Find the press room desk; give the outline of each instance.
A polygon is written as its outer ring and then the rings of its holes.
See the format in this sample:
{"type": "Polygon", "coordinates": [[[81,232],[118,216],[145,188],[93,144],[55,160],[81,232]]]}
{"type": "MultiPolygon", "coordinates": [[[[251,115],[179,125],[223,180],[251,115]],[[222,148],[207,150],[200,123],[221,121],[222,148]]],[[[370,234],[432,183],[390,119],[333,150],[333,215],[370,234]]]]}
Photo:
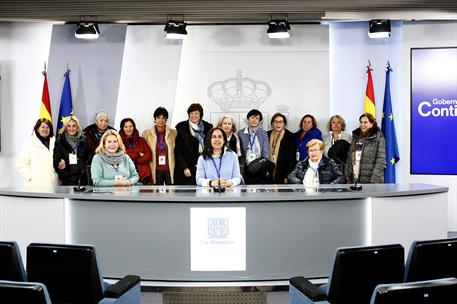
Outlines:
{"type": "Polygon", "coordinates": [[[107,277],[117,278],[127,274],[138,274],[143,280],[192,282],[265,281],[286,280],[293,276],[324,277],[328,275],[333,253],[337,247],[391,243],[401,243],[407,250],[414,239],[447,238],[447,194],[448,188],[424,184],[382,184],[378,185],[364,185],[361,192],[347,192],[342,188],[327,186],[320,188],[322,192],[305,192],[301,185],[296,187],[282,186],[249,186],[236,188],[233,192],[219,193],[210,193],[200,187],[134,187],[130,189],[120,189],[108,188],[91,190],[85,193],[75,193],[71,187],[39,188],[0,188],[0,239],[18,241],[24,257],[28,243],[35,242],[83,243],[95,245],[103,273],[107,277]],[[190,271],[190,211],[191,207],[246,207],[246,271],[190,271]]]}

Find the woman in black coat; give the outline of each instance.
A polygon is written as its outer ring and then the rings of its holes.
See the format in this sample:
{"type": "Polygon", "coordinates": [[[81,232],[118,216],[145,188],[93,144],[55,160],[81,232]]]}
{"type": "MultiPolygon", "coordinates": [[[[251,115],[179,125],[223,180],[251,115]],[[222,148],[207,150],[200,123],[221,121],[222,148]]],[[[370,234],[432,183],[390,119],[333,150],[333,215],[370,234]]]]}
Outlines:
{"type": "Polygon", "coordinates": [[[176,125],[177,134],[174,153],[176,162],[174,175],[175,174],[174,182],[178,185],[196,185],[196,167],[198,158],[203,150],[206,136],[209,131],[213,128],[213,125],[207,122],[202,120],[203,116],[203,109],[201,105],[197,103],[193,103],[189,107],[187,111],[189,119],[181,122],[176,125]]]}
{"type": "Polygon", "coordinates": [[[82,134],[82,130],[78,119],[74,115],[66,118],[63,127],[63,131],[56,143],[54,148],[53,161],[54,168],[57,173],[62,185],[88,185],[87,174],[87,167],[90,157],[90,152],[87,144],[82,134]]]}
{"type": "Polygon", "coordinates": [[[295,167],[296,161],[296,142],[294,134],[285,128],[287,121],[286,117],[280,113],[273,114],[271,121],[271,125],[273,129],[267,132],[270,145],[270,160],[275,163],[275,168],[273,174],[273,182],[276,184],[288,184],[288,175],[292,172],[295,167]]]}

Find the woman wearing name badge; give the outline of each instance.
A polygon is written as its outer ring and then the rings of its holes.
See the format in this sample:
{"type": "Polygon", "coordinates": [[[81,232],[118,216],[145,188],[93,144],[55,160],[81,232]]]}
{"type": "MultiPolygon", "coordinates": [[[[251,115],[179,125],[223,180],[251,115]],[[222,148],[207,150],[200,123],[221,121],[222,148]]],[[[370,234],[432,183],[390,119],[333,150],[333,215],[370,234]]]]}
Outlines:
{"type": "Polygon", "coordinates": [[[350,183],[356,180],[360,183],[384,183],[384,170],[386,163],[385,140],[384,136],[377,125],[376,120],[370,113],[364,113],[359,118],[360,127],[356,129],[352,132],[352,140],[347,159],[345,169],[345,175],[350,183]]]}
{"type": "Polygon", "coordinates": [[[268,136],[265,130],[262,129],[261,123],[263,119],[262,113],[255,108],[247,113],[247,120],[248,126],[238,132],[238,136],[241,141],[241,145],[245,156],[246,162],[245,179],[247,184],[257,184],[268,183],[271,179],[270,172],[265,172],[268,174],[263,174],[265,170],[261,170],[258,172],[251,172],[253,166],[248,166],[253,162],[262,158],[268,160],[270,155],[268,136]]]}
{"type": "Polygon", "coordinates": [[[87,174],[87,167],[90,156],[90,152],[85,140],[78,118],[74,116],[70,116],[65,119],[61,134],[55,145],[53,159],[54,168],[58,175],[62,185],[88,185],[87,174]]]}
{"type": "Polygon", "coordinates": [[[237,154],[240,165],[240,169],[242,176],[243,174],[245,165],[245,161],[242,148],[241,147],[241,142],[236,133],[236,126],[233,117],[229,116],[223,116],[219,121],[217,127],[221,128],[224,132],[227,138],[227,147],[231,150],[237,154]]]}
{"type": "Polygon", "coordinates": [[[319,184],[342,184],[346,182],[346,180],[334,161],[324,156],[324,146],[322,141],[317,139],[313,139],[307,143],[307,149],[308,155],[304,160],[297,163],[294,170],[288,176],[289,183],[294,184],[301,184],[303,183],[306,188],[313,188],[318,187],[319,184]]]}
{"type": "Polygon", "coordinates": [[[101,139],[95,155],[92,160],[91,171],[92,182],[95,187],[118,186],[130,186],[135,184],[138,182],[139,178],[133,162],[125,152],[125,147],[118,132],[114,130],[107,130],[103,135],[101,139]]]}
{"type": "Polygon", "coordinates": [[[115,129],[109,125],[109,117],[107,111],[99,111],[96,115],[95,123],[88,126],[83,130],[83,132],[86,138],[86,142],[89,148],[91,154],[91,158],[96,152],[95,151],[99,145],[101,138],[105,131],[111,129],[115,129]]]}
{"type": "Polygon", "coordinates": [[[347,159],[348,151],[352,138],[352,137],[349,133],[345,132],[346,126],[344,118],[339,115],[334,115],[330,117],[327,126],[330,134],[326,134],[323,138],[324,146],[324,155],[334,160],[338,164],[343,167],[347,159]]]}
{"type": "Polygon", "coordinates": [[[16,164],[18,172],[22,175],[25,180],[25,186],[56,186],[58,183],[58,177],[53,166],[53,152],[55,143],[52,122],[44,118],[39,118],[35,124],[31,137],[28,139],[18,157],[16,164]]]}
{"type": "Polygon", "coordinates": [[[164,107],[158,107],[154,112],[153,116],[154,118],[154,127],[148,129],[143,132],[142,136],[146,141],[152,152],[152,158],[150,164],[153,180],[155,185],[170,185],[174,183],[174,178],[173,174],[175,166],[175,157],[174,152],[176,136],[176,130],[171,129],[167,126],[168,112],[164,107]]]}
{"type": "Polygon", "coordinates": [[[322,135],[321,131],[317,128],[317,124],[316,120],[313,115],[309,114],[305,114],[302,118],[300,122],[299,129],[295,134],[296,139],[297,153],[296,157],[297,161],[301,161],[305,159],[308,155],[307,150],[307,144],[310,140],[315,139],[322,140],[322,135]]]}
{"type": "Polygon", "coordinates": [[[226,147],[227,138],[224,132],[221,128],[216,127],[208,133],[204,149],[201,156],[198,159],[196,175],[197,185],[207,187],[220,187],[225,188],[240,185],[241,179],[238,158],[237,154],[226,147]]]}
{"type": "Polygon", "coordinates": [[[175,173],[175,184],[184,185],[195,185],[196,181],[195,177],[196,171],[197,161],[204,148],[206,135],[213,127],[213,125],[203,120],[203,107],[198,103],[193,103],[188,107],[187,112],[189,119],[181,122],[176,125],[177,137],[174,151],[176,160],[175,173]]]}
{"type": "Polygon", "coordinates": [[[287,124],[287,118],[282,113],[275,113],[271,120],[271,125],[273,129],[267,132],[270,145],[270,160],[275,163],[275,168],[273,172],[273,182],[277,184],[288,184],[288,174],[294,169],[296,162],[296,145],[295,138],[292,132],[285,128],[287,124]]]}
{"type": "Polygon", "coordinates": [[[135,122],[130,118],[126,118],[121,121],[120,125],[120,129],[119,133],[121,137],[125,147],[125,152],[131,159],[134,163],[140,178],[140,182],[144,185],[148,185],[152,184],[152,175],[150,166],[150,162],[152,158],[152,153],[144,138],[139,136],[139,132],[136,128],[135,122]]]}

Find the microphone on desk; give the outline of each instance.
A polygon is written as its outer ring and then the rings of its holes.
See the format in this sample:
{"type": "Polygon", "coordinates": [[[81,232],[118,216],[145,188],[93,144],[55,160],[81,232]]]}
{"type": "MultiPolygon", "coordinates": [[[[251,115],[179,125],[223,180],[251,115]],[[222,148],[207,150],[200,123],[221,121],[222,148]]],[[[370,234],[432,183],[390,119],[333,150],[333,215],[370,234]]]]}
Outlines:
{"type": "Polygon", "coordinates": [[[86,175],[87,173],[87,165],[89,161],[91,158],[89,157],[86,161],[82,171],[78,179],[78,185],[73,187],[73,190],[76,192],[82,192],[86,190],[86,187],[81,185],[81,179],[83,175],[85,172],[84,168],[86,168],[86,175]]]}
{"type": "Polygon", "coordinates": [[[225,192],[226,188],[221,186],[220,183],[220,179],[218,179],[218,185],[216,186],[212,186],[213,191],[216,192],[223,193],[225,192]]]}
{"type": "MultiPolygon", "coordinates": [[[[354,184],[349,187],[350,190],[357,191],[361,191],[362,189],[362,185],[359,185],[358,182],[358,177],[356,178],[354,177],[354,184]]],[[[342,160],[337,157],[334,157],[334,160],[338,161],[343,167],[343,169],[347,168],[353,176],[355,176],[353,169],[351,167],[347,166],[346,165],[342,160]]],[[[344,171],[343,174],[344,176],[344,171]]]]}

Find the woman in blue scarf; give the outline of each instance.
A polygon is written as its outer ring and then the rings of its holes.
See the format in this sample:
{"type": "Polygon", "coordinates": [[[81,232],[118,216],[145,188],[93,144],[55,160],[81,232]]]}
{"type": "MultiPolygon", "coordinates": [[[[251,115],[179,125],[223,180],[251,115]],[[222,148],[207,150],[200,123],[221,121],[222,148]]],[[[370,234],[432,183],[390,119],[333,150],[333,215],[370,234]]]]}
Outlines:
{"type": "Polygon", "coordinates": [[[213,127],[213,125],[203,120],[203,107],[198,103],[192,103],[187,110],[189,119],[181,122],[176,125],[177,134],[175,148],[175,156],[176,162],[174,176],[175,174],[175,184],[182,185],[196,185],[196,171],[197,161],[204,148],[205,138],[207,134],[213,127]]]}

